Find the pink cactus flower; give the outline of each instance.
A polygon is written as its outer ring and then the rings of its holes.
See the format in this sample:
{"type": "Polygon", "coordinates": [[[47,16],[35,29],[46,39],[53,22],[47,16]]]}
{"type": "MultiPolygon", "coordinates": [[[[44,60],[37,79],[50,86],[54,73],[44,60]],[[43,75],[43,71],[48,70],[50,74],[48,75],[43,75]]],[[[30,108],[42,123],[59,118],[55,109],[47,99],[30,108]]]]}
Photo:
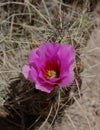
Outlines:
{"type": "Polygon", "coordinates": [[[74,79],[74,75],[75,59],[75,50],[72,45],[65,44],[51,43],[47,42],[40,45],[37,49],[33,49],[30,53],[28,61],[28,64],[23,66],[22,71],[22,72],[26,79],[30,80],[30,81],[35,83],[35,88],[45,92],[49,93],[57,86],[60,88],[64,87],[68,87],[69,86],[73,83],[74,79]]]}

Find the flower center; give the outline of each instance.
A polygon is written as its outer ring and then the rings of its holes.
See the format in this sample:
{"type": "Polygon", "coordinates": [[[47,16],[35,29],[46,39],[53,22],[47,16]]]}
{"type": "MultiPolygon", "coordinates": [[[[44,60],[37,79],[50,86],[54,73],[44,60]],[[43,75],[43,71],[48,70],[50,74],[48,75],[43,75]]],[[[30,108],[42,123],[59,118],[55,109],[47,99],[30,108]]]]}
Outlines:
{"type": "Polygon", "coordinates": [[[55,71],[53,70],[48,70],[47,73],[47,79],[49,79],[53,78],[57,76],[55,71]]]}

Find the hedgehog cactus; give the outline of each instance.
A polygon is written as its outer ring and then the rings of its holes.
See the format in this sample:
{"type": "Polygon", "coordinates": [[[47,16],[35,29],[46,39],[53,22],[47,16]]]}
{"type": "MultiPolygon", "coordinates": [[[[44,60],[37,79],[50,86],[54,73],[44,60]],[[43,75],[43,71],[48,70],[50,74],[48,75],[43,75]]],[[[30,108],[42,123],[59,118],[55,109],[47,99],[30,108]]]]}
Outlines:
{"type": "Polygon", "coordinates": [[[48,116],[48,122],[53,123],[57,117],[61,117],[61,115],[66,106],[70,106],[74,101],[74,99],[70,97],[72,93],[77,93],[78,96],[78,92],[81,87],[80,68],[79,62],[80,64],[81,62],[80,58],[76,55],[79,55],[76,51],[72,45],[64,44],[52,43],[48,43],[48,42],[41,45],[37,48],[32,50],[29,55],[28,64],[23,66],[22,71],[22,73],[12,82],[11,82],[9,90],[10,90],[10,96],[8,93],[8,98],[5,103],[5,107],[16,117],[17,113],[23,114],[25,118],[25,122],[27,122],[27,117],[29,121],[30,116],[32,116],[34,121],[33,121],[34,123],[39,116],[41,121],[41,119],[45,120],[48,116]]]}

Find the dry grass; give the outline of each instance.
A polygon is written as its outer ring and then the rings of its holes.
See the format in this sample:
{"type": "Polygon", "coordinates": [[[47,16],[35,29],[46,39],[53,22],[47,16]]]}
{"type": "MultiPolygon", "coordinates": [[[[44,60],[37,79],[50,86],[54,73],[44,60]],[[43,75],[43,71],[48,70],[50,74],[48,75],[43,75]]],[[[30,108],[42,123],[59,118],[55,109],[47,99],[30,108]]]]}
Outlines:
{"type": "MultiPolygon", "coordinates": [[[[66,130],[66,126],[70,130],[94,130],[92,125],[93,125],[90,118],[88,111],[86,104],[84,102],[86,97],[88,97],[87,91],[88,91],[90,83],[93,85],[92,83],[96,77],[98,72],[90,74],[87,70],[92,70],[97,68],[100,64],[96,61],[92,62],[90,54],[95,52],[100,52],[98,45],[91,48],[91,45],[86,48],[87,42],[91,34],[92,29],[95,27],[95,18],[94,14],[87,11],[88,2],[84,6],[83,4],[83,9],[74,5],[73,6],[65,4],[56,0],[49,1],[45,2],[45,0],[37,7],[33,5],[30,1],[27,0],[23,2],[4,2],[0,3],[0,104],[2,105],[4,102],[6,97],[5,96],[9,91],[8,86],[11,81],[10,79],[14,80],[14,78],[18,76],[21,71],[22,66],[27,62],[27,58],[29,53],[32,48],[39,46],[42,42],[47,41],[51,41],[56,42],[73,44],[77,48],[76,50],[80,53],[84,60],[85,65],[86,63],[84,74],[83,72],[82,77],[85,83],[81,91],[79,89],[78,93],[80,100],[76,98],[77,93],[71,93],[69,99],[72,98],[76,101],[75,105],[68,107],[65,113],[64,119],[62,122],[61,126],[57,124],[52,128],[51,126],[53,122],[50,124],[47,122],[52,110],[52,105],[49,113],[47,117],[41,126],[39,126],[39,130],[49,129],[54,130],[54,129],[58,130],[59,129],[66,130]],[[89,64],[87,60],[91,60],[89,64]],[[82,127],[77,126],[82,124],[82,127]],[[86,96],[81,97],[82,94],[86,96]],[[78,123],[79,119],[81,123],[78,123]],[[63,9],[61,8],[63,4],[63,9]],[[92,82],[88,82],[92,80],[92,82]]],[[[30,123],[32,124],[26,130],[30,130],[34,123],[30,123]]],[[[58,98],[58,108],[59,110],[59,103],[60,98],[58,98]]],[[[97,58],[99,54],[96,53],[95,55],[97,58]]],[[[81,65],[79,69],[84,69],[81,65]]],[[[39,121],[39,116],[35,123],[39,121]]],[[[96,129],[95,130],[99,130],[99,125],[96,129]]],[[[57,109],[54,119],[58,111],[57,109]]],[[[91,101],[89,96],[89,100],[91,101]]],[[[24,126],[22,129],[24,130],[24,126]]],[[[76,82],[77,85],[77,79],[76,82]]]]}

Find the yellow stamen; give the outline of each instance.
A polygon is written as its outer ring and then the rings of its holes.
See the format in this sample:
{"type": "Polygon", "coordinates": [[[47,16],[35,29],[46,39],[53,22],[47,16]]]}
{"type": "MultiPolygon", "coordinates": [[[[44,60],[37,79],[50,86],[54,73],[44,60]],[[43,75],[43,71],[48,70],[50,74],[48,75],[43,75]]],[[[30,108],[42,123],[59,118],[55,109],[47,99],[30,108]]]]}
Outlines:
{"type": "Polygon", "coordinates": [[[48,73],[47,79],[53,78],[56,77],[56,72],[53,70],[48,70],[47,75],[48,73]]]}

